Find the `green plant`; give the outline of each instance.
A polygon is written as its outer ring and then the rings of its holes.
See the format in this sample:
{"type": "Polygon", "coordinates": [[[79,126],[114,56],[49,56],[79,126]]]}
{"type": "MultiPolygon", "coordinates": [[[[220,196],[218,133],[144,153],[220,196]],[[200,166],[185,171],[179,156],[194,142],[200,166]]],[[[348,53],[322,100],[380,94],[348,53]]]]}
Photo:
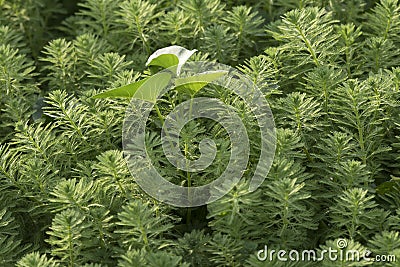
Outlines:
{"type": "Polygon", "coordinates": [[[400,208],[400,55],[400,2],[396,0],[342,0],[320,1],[310,0],[222,1],[200,0],[72,0],[0,0],[0,266],[36,267],[81,266],[91,267],[134,266],[398,266],[398,262],[374,262],[325,259],[321,261],[283,262],[275,254],[270,261],[261,261],[256,253],[261,249],[313,249],[320,253],[325,249],[371,251],[371,258],[378,254],[399,256],[400,208]],[[186,159],[195,160],[201,156],[199,143],[207,137],[216,143],[215,159],[207,169],[194,172],[179,170],[168,160],[163,149],[161,135],[162,124],[179,104],[201,97],[213,98],[231,106],[246,127],[249,143],[249,159],[241,180],[220,199],[199,207],[173,207],[152,198],[140,186],[128,167],[123,150],[123,128],[126,111],[134,97],[155,103],[146,124],[145,144],[152,162],[159,173],[173,184],[193,187],[207,184],[221,175],[229,162],[232,146],[226,130],[218,122],[203,118],[187,122],[179,133],[180,151],[186,159]],[[262,173],[265,180],[257,190],[249,192],[249,185],[259,160],[261,137],[252,109],[236,94],[212,83],[229,75],[216,71],[188,76],[185,67],[200,61],[225,63],[243,72],[260,90],[271,106],[276,126],[276,149],[271,169],[262,173]],[[169,83],[175,88],[157,100],[153,94],[169,83]],[[146,91],[141,86],[147,83],[155,88],[146,91]],[[339,240],[348,246],[339,248],[339,240]]]}

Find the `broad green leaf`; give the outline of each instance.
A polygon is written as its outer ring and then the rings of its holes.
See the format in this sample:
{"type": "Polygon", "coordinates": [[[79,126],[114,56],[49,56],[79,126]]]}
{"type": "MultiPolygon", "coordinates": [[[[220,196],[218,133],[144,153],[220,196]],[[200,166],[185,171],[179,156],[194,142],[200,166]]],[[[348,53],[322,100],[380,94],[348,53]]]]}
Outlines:
{"type": "Polygon", "coordinates": [[[179,78],[175,80],[175,85],[177,90],[181,92],[185,92],[189,91],[190,94],[195,94],[205,86],[210,83],[228,73],[226,72],[228,71],[221,70],[219,71],[214,71],[204,72],[197,75],[187,77],[183,78],[179,78]]]}
{"type": "Polygon", "coordinates": [[[170,46],[165,48],[160,49],[153,53],[148,59],[145,66],[150,66],[154,65],[156,66],[160,66],[164,68],[168,68],[176,66],[176,72],[179,76],[181,68],[186,61],[198,50],[189,50],[184,48],[180,46],[170,46]]]}
{"type": "Polygon", "coordinates": [[[118,97],[129,98],[133,97],[136,92],[140,86],[141,86],[151,77],[146,78],[138,81],[121,87],[117,88],[101,93],[100,93],[96,95],[92,97],[94,98],[116,98],[118,97]]]}
{"type": "Polygon", "coordinates": [[[141,86],[140,86],[136,92],[133,97],[139,99],[140,99],[154,103],[156,103],[158,97],[162,91],[163,89],[167,87],[171,79],[171,73],[167,72],[162,72],[156,74],[152,76],[141,86]]]}
{"type": "Polygon", "coordinates": [[[156,58],[152,59],[153,60],[149,63],[145,65],[149,66],[160,66],[164,68],[167,68],[178,65],[179,64],[179,60],[178,57],[172,54],[164,54],[160,55],[156,58]]]}

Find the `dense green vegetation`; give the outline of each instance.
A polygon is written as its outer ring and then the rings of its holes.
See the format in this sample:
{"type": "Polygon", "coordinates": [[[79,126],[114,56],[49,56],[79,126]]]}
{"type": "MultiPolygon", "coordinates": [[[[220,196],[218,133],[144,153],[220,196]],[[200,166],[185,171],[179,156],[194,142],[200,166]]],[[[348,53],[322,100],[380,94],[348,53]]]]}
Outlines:
{"type": "MultiPolygon", "coordinates": [[[[44,0],[0,0],[0,266],[166,266],[400,266],[400,0],[367,1],[359,0],[258,0],[241,1],[195,0],[84,0],[80,1],[44,0]],[[146,60],[156,49],[173,45],[199,50],[189,59],[215,61],[235,67],[249,76],[265,95],[273,111],[277,130],[277,147],[273,165],[262,186],[249,194],[247,183],[257,161],[258,143],[257,127],[235,95],[211,86],[198,91],[200,96],[211,96],[233,105],[246,123],[252,147],[248,169],[240,183],[222,199],[208,205],[194,208],[176,208],[156,201],[141,190],[128,170],[122,153],[121,134],[128,99],[95,99],[96,94],[140,80],[154,73],[155,69],[145,67],[146,60]],[[291,250],[338,248],[339,239],[347,240],[346,250],[371,251],[375,254],[396,255],[397,262],[356,262],[343,260],[314,262],[259,261],[256,252],[263,248],[291,250]]],[[[217,178],[229,159],[229,142],[218,124],[202,119],[188,124],[181,134],[187,158],[198,158],[197,143],[206,136],[214,138],[219,149],[215,163],[207,170],[192,177],[193,183],[203,184],[217,178]]],[[[168,165],[160,147],[160,119],[155,112],[149,125],[153,131],[147,137],[147,144],[154,153],[152,157],[162,174],[177,183],[188,183],[187,173],[168,165]]],[[[171,93],[159,106],[161,115],[167,114],[188,96],[171,93]]]]}

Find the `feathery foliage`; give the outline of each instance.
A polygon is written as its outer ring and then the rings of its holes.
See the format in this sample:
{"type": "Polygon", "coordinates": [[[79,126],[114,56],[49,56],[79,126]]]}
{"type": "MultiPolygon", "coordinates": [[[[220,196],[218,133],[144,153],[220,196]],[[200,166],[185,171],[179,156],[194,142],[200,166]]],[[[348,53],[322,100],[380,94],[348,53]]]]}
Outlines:
{"type": "Polygon", "coordinates": [[[0,266],[37,267],[188,266],[399,266],[400,256],[400,0],[278,0],[272,1],[156,0],[0,0],[0,266]],[[250,143],[249,162],[241,180],[231,191],[213,203],[195,208],[175,208],[154,200],[141,189],[128,169],[122,149],[122,127],[129,98],[94,98],[100,93],[140,81],[156,73],[159,66],[146,67],[146,61],[155,50],[175,44],[196,51],[188,61],[217,61],[239,69],[259,88],[269,103],[274,115],[277,147],[270,172],[264,173],[265,181],[255,192],[248,192],[249,181],[257,166],[260,149],[259,129],[250,108],[240,97],[219,86],[207,85],[194,93],[174,90],[158,101],[147,122],[145,141],[151,159],[158,172],[172,183],[184,186],[202,186],[218,178],[229,163],[232,145],[226,131],[219,123],[203,118],[189,121],[179,134],[180,150],[187,159],[194,160],[200,158],[199,143],[206,138],[213,139],[218,150],[210,167],[198,172],[179,171],[165,156],[160,136],[163,120],[181,103],[193,97],[213,97],[232,107],[245,124],[250,143]],[[354,250],[395,257],[397,261],[378,262],[352,261],[347,259],[314,261],[281,261],[276,253],[267,261],[260,260],[257,253],[266,246],[270,249],[313,249],[319,253],[330,248],[346,253],[354,250]],[[338,246],[339,241],[348,244],[345,248],[338,246]]]}

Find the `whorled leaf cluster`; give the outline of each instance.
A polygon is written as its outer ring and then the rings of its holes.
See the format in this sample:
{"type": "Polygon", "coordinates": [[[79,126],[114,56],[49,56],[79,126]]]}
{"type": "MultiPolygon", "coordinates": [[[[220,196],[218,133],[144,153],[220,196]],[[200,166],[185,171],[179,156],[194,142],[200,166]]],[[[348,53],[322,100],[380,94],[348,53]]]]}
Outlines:
{"type": "MultiPolygon", "coordinates": [[[[222,1],[210,0],[123,0],[50,1],[0,0],[0,266],[158,266],[365,266],[398,266],[400,259],[400,108],[400,0],[331,0],[222,1]],[[200,50],[190,60],[213,60],[234,66],[249,76],[269,100],[277,128],[277,148],[273,165],[262,186],[253,193],[248,193],[248,179],[257,162],[258,142],[257,127],[235,95],[214,87],[205,88],[200,94],[215,97],[235,107],[248,126],[251,145],[250,163],[242,181],[223,198],[207,206],[188,209],[178,209],[157,202],[140,189],[128,170],[122,154],[121,134],[127,99],[92,99],[97,93],[134,82],[151,74],[143,65],[152,52],[169,44],[200,50]],[[336,248],[338,238],[347,239],[347,249],[370,250],[376,254],[391,254],[397,256],[398,263],[332,262],[282,262],[277,259],[266,263],[258,260],[256,253],[266,245],[276,250],[336,248]]],[[[201,120],[189,123],[181,133],[185,155],[192,160],[199,155],[195,145],[206,136],[213,136],[219,148],[215,163],[207,170],[190,178],[194,183],[203,184],[219,176],[229,158],[229,141],[220,125],[201,120]]],[[[163,156],[157,131],[161,124],[155,113],[149,122],[147,144],[162,175],[177,183],[188,183],[187,172],[178,172],[163,156]]],[[[186,97],[172,93],[159,104],[161,115],[167,114],[186,97]]]]}

